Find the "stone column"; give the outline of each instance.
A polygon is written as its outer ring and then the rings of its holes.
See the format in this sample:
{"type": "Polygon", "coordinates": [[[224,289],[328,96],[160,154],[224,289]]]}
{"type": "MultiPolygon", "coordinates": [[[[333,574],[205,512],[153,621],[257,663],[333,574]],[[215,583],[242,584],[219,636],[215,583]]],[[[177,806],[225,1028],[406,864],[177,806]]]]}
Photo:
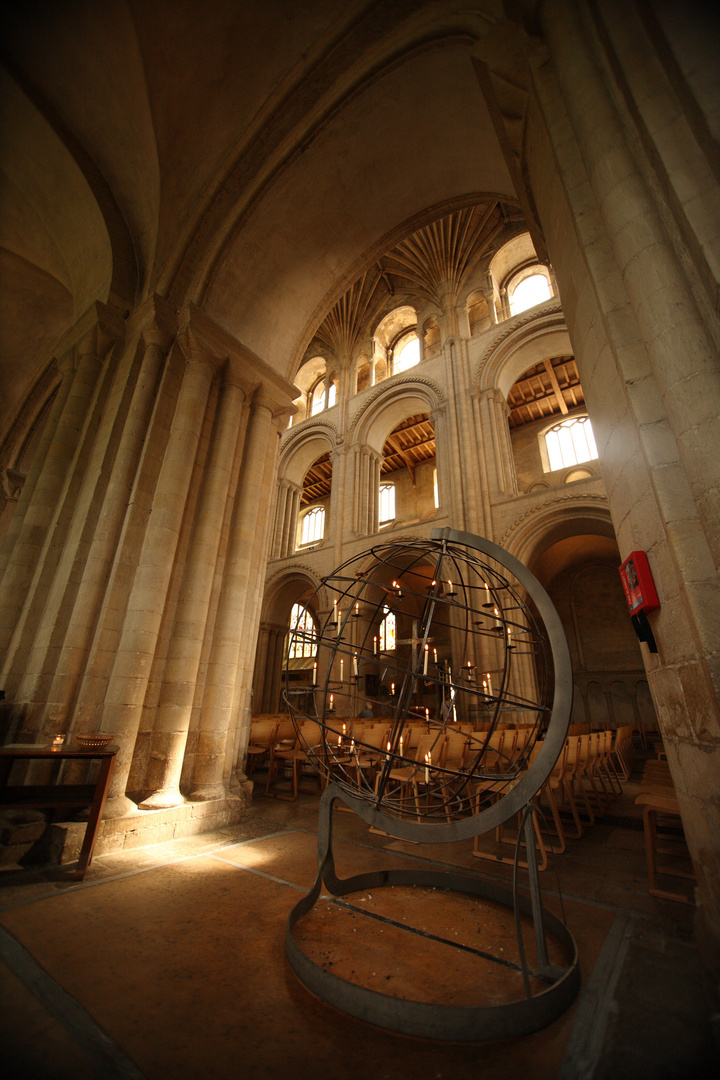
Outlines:
{"type": "Polygon", "coordinates": [[[28,501],[21,500],[22,522],[12,538],[13,544],[0,588],[0,652],[6,653],[6,667],[13,653],[11,638],[18,635],[20,615],[30,602],[30,586],[36,569],[49,539],[50,530],[66,491],[81,436],[88,420],[89,409],[103,366],[103,359],[113,339],[103,329],[100,321],[101,313],[97,304],[79,322],[73,331],[75,337],[81,334],[79,342],[69,349],[62,362],[63,378],[59,395],[60,407],[52,418],[57,419],[47,451],[34,485],[28,488],[28,501]]]}
{"type": "Polygon", "coordinates": [[[128,603],[119,645],[108,686],[100,728],[116,735],[119,748],[105,813],[110,818],[134,812],[136,807],[124,794],[164,609],[215,365],[207,353],[199,348],[191,332],[185,329],[179,339],[186,354],[187,362],[168,441],[153,500],[152,510],[128,603]]]}
{"type": "Polygon", "coordinates": [[[353,482],[352,488],[353,500],[353,528],[356,536],[370,535],[378,531],[378,522],[379,510],[378,497],[382,456],[368,446],[357,446],[354,453],[353,482]]]}
{"type": "Polygon", "coordinates": [[[242,421],[245,391],[230,365],[226,368],[209,459],[199,500],[187,560],[154,726],[145,786],[151,792],[140,805],[141,809],[169,808],[184,801],[179,786],[212,590],[233,465],[242,421]]]}
{"type": "Polygon", "coordinates": [[[286,479],[279,481],[277,495],[271,552],[271,558],[284,558],[295,552],[297,535],[298,518],[303,488],[286,479]]]}
{"type": "Polygon", "coordinates": [[[27,511],[32,501],[38,481],[46,464],[57,428],[63,414],[75,372],[74,352],[72,351],[60,361],[56,361],[60,376],[60,381],[46,422],[29,470],[22,486],[22,490],[9,525],[0,547],[0,576],[4,573],[19,538],[27,511]]]}
{"type": "Polygon", "coordinates": [[[223,797],[226,793],[223,778],[227,734],[232,717],[241,646],[246,632],[245,611],[251,586],[250,575],[257,533],[263,522],[261,513],[268,496],[262,490],[266,459],[270,449],[270,440],[274,437],[273,404],[260,390],[252,402],[234,508],[219,605],[216,616],[198,734],[198,743],[193,776],[191,800],[206,800],[223,797]]]}
{"type": "Polygon", "coordinates": [[[508,407],[500,390],[494,387],[479,391],[477,397],[481,436],[483,444],[491,446],[491,454],[487,456],[487,473],[492,495],[508,495],[517,494],[517,481],[508,424],[508,407]]]}
{"type": "MultiPolygon", "coordinates": [[[[644,656],[688,843],[698,877],[698,926],[704,929],[703,956],[715,949],[714,963],[720,969],[720,724],[717,628],[720,533],[717,510],[720,481],[720,376],[708,322],[698,307],[681,258],[668,237],[665,214],[671,221],[673,210],[655,176],[647,183],[633,151],[633,116],[617,113],[614,74],[607,74],[605,57],[584,19],[593,17],[593,6],[562,0],[548,0],[540,6],[540,21],[553,65],[537,66],[534,77],[548,130],[563,131],[554,147],[573,228],[583,246],[580,258],[553,259],[562,291],[576,292],[579,300],[568,317],[590,413],[597,426],[599,456],[621,552],[640,546],[650,554],[662,607],[650,617],[660,653],[644,656]]],[[[543,222],[549,249],[571,246],[549,209],[543,222]]],[[[536,196],[539,208],[547,195],[538,182],[536,196]]]]}
{"type": "MultiPolygon", "coordinates": [[[[146,437],[163,362],[174,328],[174,313],[160,298],[154,297],[138,311],[128,325],[132,353],[143,350],[127,412],[109,420],[105,434],[99,433],[98,461],[89,471],[86,496],[80,500],[45,606],[43,621],[51,637],[45,645],[46,659],[35,664],[38,672],[52,671],[52,683],[42,696],[44,724],[66,730],[85,664],[137,468],[143,442],[146,437]],[[57,659],[52,654],[58,651],[55,628],[63,608],[69,604],[68,585],[79,574],[82,578],[73,593],[67,625],[57,659]],[[102,472],[116,425],[122,425],[115,454],[105,488],[101,490],[102,472]],[[86,510],[96,497],[101,503],[91,516],[86,510]],[[79,553],[86,548],[85,561],[79,566],[79,553]],[[137,323],[143,322],[137,341],[137,323]],[[87,530],[92,519],[92,531],[87,530]]],[[[129,359],[119,366],[118,378],[125,379],[134,366],[129,359]]],[[[29,685],[20,688],[19,695],[34,693],[29,685]]]]}

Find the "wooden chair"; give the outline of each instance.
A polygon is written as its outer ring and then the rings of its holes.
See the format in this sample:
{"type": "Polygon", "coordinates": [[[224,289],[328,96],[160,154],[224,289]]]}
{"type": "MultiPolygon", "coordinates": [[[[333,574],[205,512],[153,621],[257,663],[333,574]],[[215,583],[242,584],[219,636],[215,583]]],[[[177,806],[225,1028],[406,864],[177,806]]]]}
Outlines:
{"type": "MultiPolygon", "coordinates": [[[[445,739],[445,734],[432,729],[430,732],[421,734],[414,750],[414,757],[411,764],[390,768],[386,775],[384,768],[378,769],[375,781],[375,792],[378,793],[383,777],[386,785],[385,791],[388,796],[399,798],[401,811],[403,813],[406,800],[412,799],[418,821],[422,821],[422,813],[420,791],[421,785],[425,795],[429,798],[436,779],[435,768],[441,763],[445,739]],[[427,755],[434,757],[429,766],[429,781],[425,783],[425,774],[427,755]]],[[[407,757],[405,746],[403,746],[403,756],[407,757]]]]}
{"type": "Polygon", "coordinates": [[[650,894],[659,898],[694,904],[693,897],[686,893],[662,887],[657,880],[658,875],[681,878],[692,882],[696,880],[693,870],[686,867],[690,857],[685,841],[677,798],[667,762],[650,759],[645,766],[638,796],[635,801],[637,805],[642,805],[646,856],[650,894]]]}
{"type": "Polygon", "coordinates": [[[322,757],[324,744],[323,731],[321,725],[312,721],[304,723],[290,745],[281,741],[273,747],[270,759],[265,794],[288,801],[295,801],[298,795],[300,778],[304,766],[310,764],[312,756],[322,757]],[[279,773],[289,766],[291,772],[291,795],[271,791],[277,781],[279,773]]]}
{"type": "Polygon", "coordinates": [[[275,744],[278,727],[278,721],[273,718],[255,717],[251,722],[250,738],[247,750],[246,767],[246,772],[248,776],[252,775],[257,767],[268,760],[271,748],[275,744]]]}

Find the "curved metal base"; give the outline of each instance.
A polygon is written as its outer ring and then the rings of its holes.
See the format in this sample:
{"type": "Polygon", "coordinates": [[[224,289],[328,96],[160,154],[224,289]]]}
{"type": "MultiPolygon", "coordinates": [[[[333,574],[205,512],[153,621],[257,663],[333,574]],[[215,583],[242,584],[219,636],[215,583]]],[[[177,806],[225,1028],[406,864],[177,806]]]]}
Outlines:
{"type": "Polygon", "coordinates": [[[517,906],[521,912],[533,917],[541,975],[550,983],[541,993],[531,997],[526,977],[528,996],[518,1001],[490,1007],[462,1007],[430,1004],[399,999],[353,984],[322,968],[300,950],[292,933],[299,920],[313,908],[324,884],[332,896],[344,896],[357,891],[395,885],[443,888],[493,900],[514,908],[513,890],[479,877],[420,868],[409,870],[382,870],[340,879],[336,877],[332,849],[332,811],[335,800],[346,801],[340,788],[331,784],[321,798],[318,835],[318,876],[312,889],[293,909],[288,919],[286,934],[286,953],[291,967],[302,983],[320,999],[359,1019],[402,1034],[447,1041],[489,1041],[521,1036],[543,1028],[559,1017],[572,1004],[581,986],[577,952],[573,937],[561,921],[539,903],[539,889],[531,871],[531,897],[517,896],[517,906]],[[556,968],[548,963],[545,954],[543,928],[547,928],[573,957],[568,968],[556,968]]]}

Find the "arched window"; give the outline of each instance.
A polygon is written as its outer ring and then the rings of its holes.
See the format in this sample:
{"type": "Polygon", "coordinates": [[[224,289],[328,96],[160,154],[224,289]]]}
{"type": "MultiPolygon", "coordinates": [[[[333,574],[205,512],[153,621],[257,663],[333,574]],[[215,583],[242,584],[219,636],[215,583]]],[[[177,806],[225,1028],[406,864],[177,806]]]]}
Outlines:
{"type": "Polygon", "coordinates": [[[556,424],[544,433],[544,439],[549,471],[565,468],[598,458],[597,449],[589,418],[585,416],[568,419],[556,424]]]}
{"type": "Polygon", "coordinates": [[[321,379],[315,386],[312,391],[311,398],[311,415],[315,415],[320,412],[325,408],[325,380],[321,379]]]}
{"type": "Polygon", "coordinates": [[[385,652],[394,651],[396,647],[396,616],[387,605],[383,605],[383,611],[384,617],[380,625],[379,641],[380,645],[380,651],[385,652]]]}
{"type": "Polygon", "coordinates": [[[385,483],[380,485],[379,492],[379,524],[383,525],[395,519],[395,486],[391,483],[385,483]]]}
{"type": "Polygon", "coordinates": [[[417,365],[420,359],[420,344],[416,334],[413,330],[412,332],[400,338],[393,348],[393,374],[405,371],[417,365]]]}
{"type": "Polygon", "coordinates": [[[317,633],[315,621],[309,610],[300,604],[294,604],[291,612],[288,657],[291,659],[311,657],[315,656],[317,651],[317,633]]]}
{"type": "Polygon", "coordinates": [[[509,289],[509,300],[511,315],[515,315],[527,310],[551,298],[552,295],[547,277],[541,273],[534,273],[521,279],[517,285],[509,289]]]}
{"type": "Polygon", "coordinates": [[[309,510],[303,515],[301,525],[301,545],[311,544],[322,539],[324,535],[324,530],[325,508],[322,506],[315,506],[309,510]]]}

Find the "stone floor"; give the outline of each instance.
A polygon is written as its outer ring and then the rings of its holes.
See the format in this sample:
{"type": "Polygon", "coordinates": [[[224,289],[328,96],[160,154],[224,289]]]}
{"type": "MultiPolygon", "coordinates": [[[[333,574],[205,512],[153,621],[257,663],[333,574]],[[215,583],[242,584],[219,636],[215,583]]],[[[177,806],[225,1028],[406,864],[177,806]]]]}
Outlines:
{"type": "MultiPolygon", "coordinates": [[[[362,1080],[532,1077],[568,1080],[716,1080],[718,1069],[711,1000],[692,940],[693,908],[648,896],[641,825],[631,783],[608,813],[541,874],[544,905],[564,914],[578,947],[583,984],[578,999],[565,1014],[540,1032],[504,1042],[457,1044],[403,1036],[362,1023],[317,1000],[297,981],[284,956],[285,921],[293,905],[312,885],[316,871],[317,794],[305,793],[294,803],[257,796],[243,823],[211,834],[95,858],[83,883],[74,883],[65,868],[30,871],[13,865],[0,870],[0,1039],[3,1076],[56,1080],[116,1077],[131,1080],[311,1077],[362,1080]]],[[[318,963],[350,980],[397,997],[480,1005],[522,994],[512,913],[488,902],[416,887],[356,893],[341,905],[324,894],[294,932],[297,941],[318,963]]],[[[335,812],[335,847],[338,875],[388,868],[447,867],[503,883],[511,880],[511,866],[473,857],[471,844],[412,845],[372,832],[353,813],[335,812]]]]}

